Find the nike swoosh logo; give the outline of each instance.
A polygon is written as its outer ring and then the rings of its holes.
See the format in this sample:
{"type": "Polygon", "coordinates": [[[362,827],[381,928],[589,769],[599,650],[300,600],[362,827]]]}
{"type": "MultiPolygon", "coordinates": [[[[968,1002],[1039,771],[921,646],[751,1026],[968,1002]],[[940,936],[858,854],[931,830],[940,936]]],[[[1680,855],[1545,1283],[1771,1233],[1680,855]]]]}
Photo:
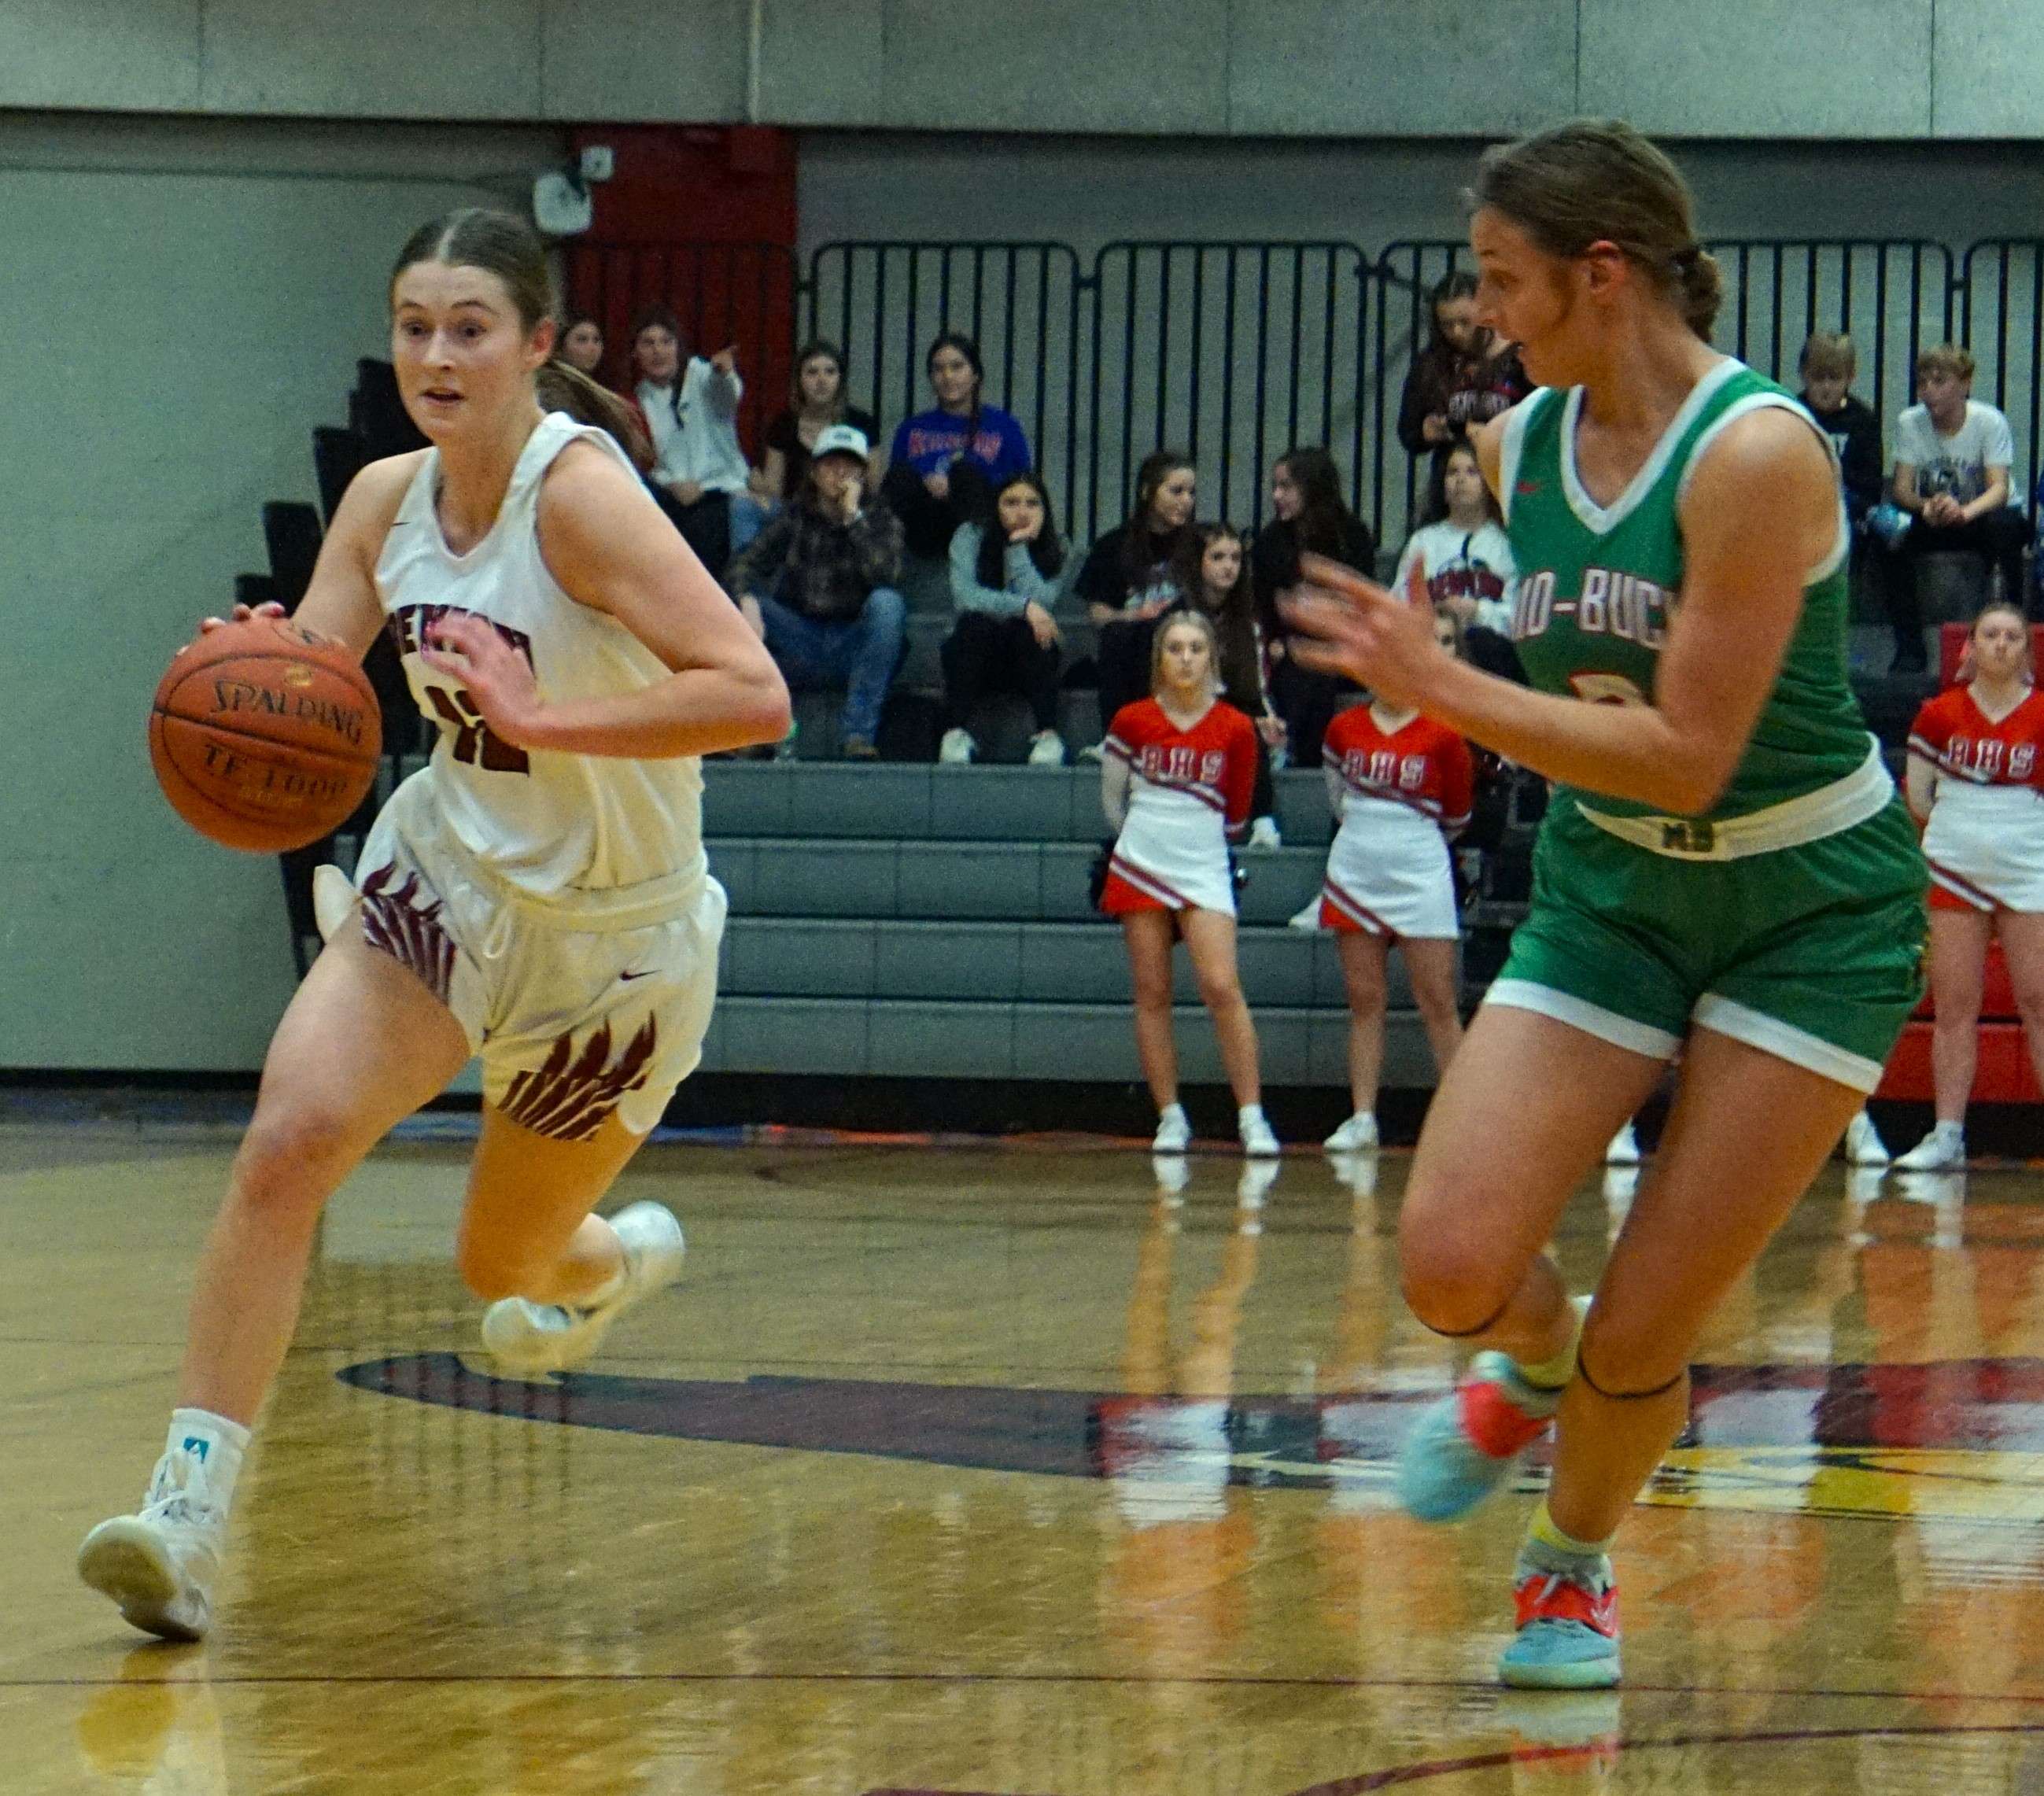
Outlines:
{"type": "Polygon", "coordinates": [[[1521,496],[1529,496],[1537,494],[1541,489],[1540,482],[1522,480],[1516,484],[1516,493],[1521,496]]]}
{"type": "Polygon", "coordinates": [[[649,977],[654,969],[643,969],[621,973],[618,977],[620,982],[624,982],[649,977]]]}

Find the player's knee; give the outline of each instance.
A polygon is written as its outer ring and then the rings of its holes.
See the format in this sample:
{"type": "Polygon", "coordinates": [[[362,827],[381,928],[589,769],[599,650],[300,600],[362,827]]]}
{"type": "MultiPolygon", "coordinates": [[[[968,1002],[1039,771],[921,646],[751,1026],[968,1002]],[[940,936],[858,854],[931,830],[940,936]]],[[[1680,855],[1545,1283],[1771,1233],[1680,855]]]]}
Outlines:
{"type": "Polygon", "coordinates": [[[363,1152],[359,1131],[347,1113],[313,1103],[260,1106],[244,1135],[235,1162],[235,1183],[243,1199],[265,1210],[317,1211],[363,1152]]]}
{"type": "Polygon", "coordinates": [[[1608,1396],[1620,1398],[1658,1393],[1680,1378],[1687,1368],[1689,1341],[1668,1339],[1665,1317],[1609,1314],[1594,1306],[1585,1322],[1579,1346],[1580,1363],[1592,1387],[1608,1396]]]}
{"type": "Polygon", "coordinates": [[[1401,1228],[1400,1246],[1403,1291],[1407,1306],[1425,1327],[1443,1336],[1458,1337],[1478,1332],[1507,1307],[1523,1276],[1523,1269],[1515,1272],[1467,1241],[1435,1235],[1429,1240],[1401,1228]]]}

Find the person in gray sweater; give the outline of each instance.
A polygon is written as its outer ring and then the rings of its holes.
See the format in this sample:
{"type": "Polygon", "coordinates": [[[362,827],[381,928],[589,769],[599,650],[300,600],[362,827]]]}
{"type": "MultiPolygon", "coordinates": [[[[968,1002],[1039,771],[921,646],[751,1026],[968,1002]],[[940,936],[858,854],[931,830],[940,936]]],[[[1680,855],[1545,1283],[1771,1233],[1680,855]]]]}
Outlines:
{"type": "Polygon", "coordinates": [[[1062,766],[1066,748],[1055,726],[1062,635],[1054,617],[1066,556],[1047,492],[1036,473],[1012,474],[995,493],[989,516],[961,524],[950,543],[948,570],[958,623],[941,650],[947,725],[939,753],[942,762],[970,762],[978,751],[968,724],[982,699],[997,692],[1015,692],[1029,702],[1035,727],[1028,758],[1031,765],[1062,766]]]}

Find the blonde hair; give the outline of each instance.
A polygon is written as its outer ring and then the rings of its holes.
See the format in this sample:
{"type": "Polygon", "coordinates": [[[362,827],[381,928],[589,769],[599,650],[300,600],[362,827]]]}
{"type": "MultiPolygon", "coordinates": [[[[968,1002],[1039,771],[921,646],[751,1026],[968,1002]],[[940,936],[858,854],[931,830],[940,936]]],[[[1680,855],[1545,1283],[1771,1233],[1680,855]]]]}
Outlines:
{"type": "Polygon", "coordinates": [[[1977,364],[1969,351],[1958,344],[1946,343],[1920,352],[1916,358],[1915,372],[1919,378],[1924,373],[1942,373],[1969,382],[1974,374],[1977,364]]]}
{"type": "Polygon", "coordinates": [[[1799,358],[1798,370],[1806,379],[1843,378],[1850,381],[1857,371],[1856,348],[1850,335],[1842,333],[1815,332],[1807,339],[1799,358]]]}
{"type": "Polygon", "coordinates": [[[1219,637],[1213,622],[1204,612],[1191,609],[1178,609],[1167,613],[1159,620],[1152,641],[1151,663],[1151,688],[1153,696],[1162,684],[1166,640],[1172,630],[1183,626],[1196,628],[1205,641],[1209,656],[1209,682],[1213,693],[1218,693],[1222,688],[1219,637]]]}
{"type": "Polygon", "coordinates": [[[1697,242],[1692,199],[1680,172],[1666,155],[1631,125],[1620,120],[1585,117],[1485,152],[1475,182],[1465,197],[1471,209],[1491,208],[1510,220],[1548,255],[1562,258],[1578,258],[1598,242],[1609,242],[1651,278],[1657,290],[1681,311],[1696,335],[1708,340],[1722,301],[1724,285],[1719,265],[1697,242]]]}

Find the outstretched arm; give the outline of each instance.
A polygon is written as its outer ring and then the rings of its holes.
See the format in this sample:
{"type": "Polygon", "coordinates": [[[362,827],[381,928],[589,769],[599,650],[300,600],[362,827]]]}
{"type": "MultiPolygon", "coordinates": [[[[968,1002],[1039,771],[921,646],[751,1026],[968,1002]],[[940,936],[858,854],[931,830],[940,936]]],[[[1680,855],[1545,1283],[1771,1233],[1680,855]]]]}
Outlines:
{"type": "Polygon", "coordinates": [[[1835,549],[1840,526],[1837,485],[1828,456],[1808,425],[1782,409],[1756,410],[1726,428],[1696,468],[1681,509],[1685,566],[1683,594],[1660,658],[1654,693],[1597,703],[1529,691],[1452,659],[1434,643],[1430,617],[1393,593],[1335,564],[1308,558],[1306,586],[1287,609],[1291,622],[1308,638],[1297,651],[1307,666],[1360,680],[1389,702],[1416,707],[1470,739],[1551,779],[1680,814],[1708,810],[1733,774],[1776,679],[1800,612],[1808,574],[1835,549]]]}

